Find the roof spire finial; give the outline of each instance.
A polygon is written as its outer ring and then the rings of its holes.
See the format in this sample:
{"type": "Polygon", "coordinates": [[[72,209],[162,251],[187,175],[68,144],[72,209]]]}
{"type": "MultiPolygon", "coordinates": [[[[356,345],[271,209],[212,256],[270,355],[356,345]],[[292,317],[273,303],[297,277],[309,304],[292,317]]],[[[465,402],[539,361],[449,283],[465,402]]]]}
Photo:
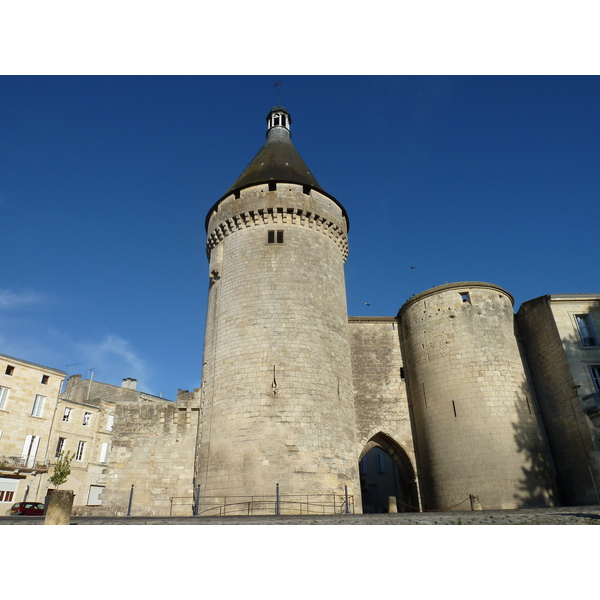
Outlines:
{"type": "Polygon", "coordinates": [[[281,104],[280,95],[280,90],[279,86],[281,85],[281,81],[279,81],[273,85],[277,88],[278,102],[278,106],[282,105],[281,104]]]}

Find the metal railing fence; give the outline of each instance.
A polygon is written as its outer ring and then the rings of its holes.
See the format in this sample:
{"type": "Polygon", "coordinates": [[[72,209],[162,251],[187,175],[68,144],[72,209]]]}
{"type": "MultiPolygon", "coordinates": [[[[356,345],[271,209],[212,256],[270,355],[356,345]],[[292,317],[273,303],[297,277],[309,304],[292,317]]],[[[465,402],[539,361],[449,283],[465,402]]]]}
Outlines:
{"type": "Polygon", "coordinates": [[[318,515],[355,514],[354,496],[347,494],[280,494],[278,486],[273,495],[261,495],[201,496],[197,505],[194,497],[170,497],[170,516],[174,516],[187,513],[199,516],[225,516],[296,515],[318,515]]]}

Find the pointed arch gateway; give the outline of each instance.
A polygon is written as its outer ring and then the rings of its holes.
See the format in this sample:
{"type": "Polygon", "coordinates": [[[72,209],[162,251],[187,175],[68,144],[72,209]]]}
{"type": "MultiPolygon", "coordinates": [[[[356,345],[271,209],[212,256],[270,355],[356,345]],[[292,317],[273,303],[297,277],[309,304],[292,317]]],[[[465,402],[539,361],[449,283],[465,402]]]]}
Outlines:
{"type": "Polygon", "coordinates": [[[419,499],[415,471],[411,461],[405,450],[393,439],[381,431],[370,438],[363,448],[359,458],[359,463],[361,490],[363,501],[363,512],[388,512],[388,496],[396,496],[398,512],[419,512],[419,499]]]}

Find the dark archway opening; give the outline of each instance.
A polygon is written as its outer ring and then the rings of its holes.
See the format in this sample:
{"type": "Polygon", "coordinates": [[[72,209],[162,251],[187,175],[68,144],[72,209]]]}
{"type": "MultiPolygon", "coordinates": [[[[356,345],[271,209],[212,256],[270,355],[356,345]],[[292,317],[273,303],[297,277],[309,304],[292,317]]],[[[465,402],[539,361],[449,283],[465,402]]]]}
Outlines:
{"type": "Polygon", "coordinates": [[[410,460],[403,449],[394,441],[384,434],[377,434],[366,445],[359,462],[362,502],[363,513],[385,513],[390,512],[390,502],[396,506],[397,512],[419,512],[418,494],[414,471],[410,460]]]}

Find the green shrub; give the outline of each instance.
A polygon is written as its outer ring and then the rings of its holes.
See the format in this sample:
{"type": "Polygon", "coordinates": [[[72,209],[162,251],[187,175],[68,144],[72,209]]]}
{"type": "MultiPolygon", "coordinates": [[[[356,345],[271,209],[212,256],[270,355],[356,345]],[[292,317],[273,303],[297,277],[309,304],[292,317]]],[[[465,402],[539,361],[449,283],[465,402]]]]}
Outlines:
{"type": "Polygon", "coordinates": [[[61,453],[55,465],[53,474],[48,480],[54,485],[57,490],[60,485],[65,483],[71,472],[70,464],[74,455],[70,451],[65,454],[61,453]]]}

